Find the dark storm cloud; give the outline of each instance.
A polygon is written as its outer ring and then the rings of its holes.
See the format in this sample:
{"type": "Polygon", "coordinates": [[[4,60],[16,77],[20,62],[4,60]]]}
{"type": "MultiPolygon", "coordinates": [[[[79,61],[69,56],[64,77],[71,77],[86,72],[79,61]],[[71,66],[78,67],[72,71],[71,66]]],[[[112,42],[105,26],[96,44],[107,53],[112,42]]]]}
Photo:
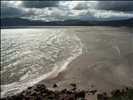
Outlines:
{"type": "Polygon", "coordinates": [[[3,8],[2,6],[1,11],[1,16],[4,17],[20,17],[22,15],[23,11],[20,9],[15,8],[11,7],[8,7],[4,8],[6,7],[3,8]]]}
{"type": "Polygon", "coordinates": [[[21,9],[19,9],[12,6],[14,5],[12,5],[8,2],[1,2],[1,17],[20,17],[22,14],[23,13],[25,12],[21,9]]]}
{"type": "Polygon", "coordinates": [[[1,18],[10,17],[17,17],[26,18],[32,20],[44,20],[48,21],[63,20],[74,19],[93,20],[100,20],[98,19],[104,20],[109,19],[107,20],[116,19],[123,19],[130,18],[133,16],[131,12],[118,12],[118,11],[122,10],[125,11],[131,11],[131,9],[130,5],[132,5],[131,1],[129,5],[129,2],[124,2],[106,1],[99,1],[96,7],[96,1],[93,7],[95,6],[95,8],[90,8],[92,7],[91,3],[87,1],[78,2],[73,2],[69,1],[65,2],[57,1],[28,1],[16,2],[2,1],[1,4],[1,18]],[[116,11],[109,11],[107,10],[118,10],[116,11]],[[119,5],[122,5],[123,9],[120,9],[121,6],[119,5]],[[128,7],[124,6],[124,5],[128,5],[128,7]],[[100,9],[104,9],[105,10],[100,10],[100,9]],[[117,6],[117,9],[116,8],[117,6]],[[130,10],[129,9],[130,7],[130,10]]]}
{"type": "Polygon", "coordinates": [[[3,2],[1,2],[1,18],[3,18],[8,17],[6,18],[11,17],[29,17],[35,15],[35,11],[31,9],[29,10],[27,10],[27,11],[20,7],[16,6],[9,2],[5,1],[3,2]]]}
{"type": "Polygon", "coordinates": [[[22,6],[26,8],[39,8],[52,7],[58,7],[59,5],[58,6],[59,2],[60,1],[55,0],[57,1],[22,1],[22,6]]]}
{"type": "Polygon", "coordinates": [[[99,9],[104,10],[108,10],[121,11],[133,11],[133,1],[99,1],[96,8],[99,9]]]}

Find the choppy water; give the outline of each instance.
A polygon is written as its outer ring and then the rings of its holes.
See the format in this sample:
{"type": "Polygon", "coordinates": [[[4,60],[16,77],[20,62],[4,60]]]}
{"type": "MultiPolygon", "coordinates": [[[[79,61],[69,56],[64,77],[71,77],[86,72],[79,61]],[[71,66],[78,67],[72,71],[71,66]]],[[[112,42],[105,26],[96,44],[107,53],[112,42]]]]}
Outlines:
{"type": "MultiPolygon", "coordinates": [[[[91,28],[85,27],[57,27],[49,28],[44,27],[40,28],[22,28],[2,29],[1,32],[1,78],[2,96],[20,92],[21,91],[31,85],[35,84],[43,79],[47,78],[48,77],[55,77],[60,71],[64,70],[71,61],[83,53],[84,48],[86,48],[86,51],[92,50],[104,50],[104,49],[108,50],[108,46],[107,45],[111,46],[112,49],[113,47],[112,53],[110,57],[114,54],[119,56],[123,52],[118,48],[121,46],[122,41],[119,41],[119,43],[115,43],[114,38],[115,40],[117,36],[112,37],[108,35],[94,35],[96,36],[91,35],[87,37],[86,38],[82,37],[82,33],[77,36],[74,31],[74,30],[78,29],[89,30],[106,30],[110,29],[109,27],[105,29],[104,27],[89,27],[91,28]],[[109,42],[113,39],[114,42],[109,42]],[[117,50],[117,54],[115,54],[116,52],[117,50]],[[115,44],[120,44],[120,46],[119,45],[115,44]],[[81,38],[80,37],[81,34],[81,38]]],[[[126,36],[122,35],[120,37],[124,38],[126,36]]],[[[129,44],[127,41],[127,43],[123,42],[125,45],[129,44]]],[[[104,51],[101,52],[104,54],[104,51]]]]}
{"type": "Polygon", "coordinates": [[[29,28],[31,29],[3,29],[1,32],[2,39],[1,42],[1,47],[2,45],[1,52],[2,52],[1,59],[2,70],[1,71],[1,80],[2,86],[6,93],[6,88],[9,91],[13,89],[25,88],[26,87],[42,80],[50,76],[51,77],[56,75],[61,71],[66,68],[67,64],[73,60],[75,58],[82,53],[82,50],[83,46],[79,38],[74,34],[68,34],[70,30],[56,28],[50,29],[45,29],[41,28],[39,29],[35,29],[29,28]]]}

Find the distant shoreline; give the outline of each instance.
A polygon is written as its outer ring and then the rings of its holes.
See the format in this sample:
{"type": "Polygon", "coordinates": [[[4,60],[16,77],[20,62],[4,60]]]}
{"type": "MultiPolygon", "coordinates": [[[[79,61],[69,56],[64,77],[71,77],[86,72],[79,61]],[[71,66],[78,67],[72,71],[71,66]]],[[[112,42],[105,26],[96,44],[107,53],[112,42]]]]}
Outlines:
{"type": "Polygon", "coordinates": [[[10,29],[19,28],[17,29],[22,28],[60,28],[63,27],[61,28],[71,27],[69,28],[74,27],[109,27],[122,28],[133,28],[129,26],[1,26],[1,29],[10,29]]]}
{"type": "Polygon", "coordinates": [[[132,20],[133,22],[133,18],[121,20],[113,20],[105,21],[89,20],[76,20],[70,19],[72,20],[57,21],[52,21],[48,22],[39,20],[31,20],[20,18],[1,18],[1,26],[112,26],[117,27],[126,26],[133,27],[132,20]]]}

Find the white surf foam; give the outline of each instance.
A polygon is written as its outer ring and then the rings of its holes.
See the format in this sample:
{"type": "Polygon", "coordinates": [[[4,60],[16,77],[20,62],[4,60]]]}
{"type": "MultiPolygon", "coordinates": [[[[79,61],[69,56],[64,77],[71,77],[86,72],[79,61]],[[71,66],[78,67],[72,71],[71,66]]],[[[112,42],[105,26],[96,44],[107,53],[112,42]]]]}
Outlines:
{"type": "MultiPolygon", "coordinates": [[[[21,77],[19,82],[15,82],[11,84],[5,85],[1,85],[2,89],[1,97],[5,97],[6,96],[15,94],[20,92],[25,89],[29,86],[31,86],[39,82],[40,81],[49,77],[50,78],[57,76],[59,72],[60,72],[67,68],[67,66],[70,62],[76,58],[81,54],[82,54],[82,50],[83,46],[80,39],[75,35],[71,36],[73,37],[67,38],[69,42],[70,40],[70,38],[75,40],[78,41],[79,44],[77,46],[76,44],[74,49],[72,48],[73,49],[71,53],[72,53],[71,56],[66,59],[62,59],[64,60],[58,62],[54,64],[54,68],[52,69],[53,70],[43,75],[40,75],[39,77],[31,79],[28,79],[30,72],[29,70],[25,75],[24,75],[21,77]]],[[[50,39],[49,43],[53,43],[52,42],[56,37],[55,35],[53,39],[50,39]]]]}
{"type": "Polygon", "coordinates": [[[118,46],[111,42],[109,43],[112,45],[112,49],[113,48],[117,51],[119,55],[121,54],[120,50],[118,46]]]}

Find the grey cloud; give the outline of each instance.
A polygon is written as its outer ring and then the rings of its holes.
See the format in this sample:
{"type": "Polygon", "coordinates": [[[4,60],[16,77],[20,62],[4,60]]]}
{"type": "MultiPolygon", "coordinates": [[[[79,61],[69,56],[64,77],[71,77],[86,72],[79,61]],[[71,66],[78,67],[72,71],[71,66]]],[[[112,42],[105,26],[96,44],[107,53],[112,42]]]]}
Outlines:
{"type": "Polygon", "coordinates": [[[35,15],[35,10],[30,9],[28,10],[27,11],[20,7],[15,6],[9,2],[5,1],[3,2],[1,2],[1,18],[10,17],[29,17],[35,15]]]}
{"type": "Polygon", "coordinates": [[[89,8],[89,7],[86,2],[83,2],[79,3],[72,9],[77,10],[85,10],[89,8]]]}
{"type": "MultiPolygon", "coordinates": [[[[123,13],[112,11],[107,11],[104,7],[104,10],[92,9],[88,7],[91,5],[87,5],[87,2],[83,3],[78,3],[73,9],[69,9],[69,7],[67,7],[67,4],[63,6],[63,5],[59,4],[62,6],[56,7],[48,7],[44,6],[44,5],[42,6],[47,8],[40,9],[32,5],[31,9],[30,7],[28,8],[18,5],[15,6],[13,3],[6,2],[2,2],[1,5],[1,17],[21,17],[33,20],[38,20],[36,19],[43,20],[47,20],[51,21],[58,20],[78,19],[89,20],[103,20],[120,19],[129,18],[133,17],[131,14],[131,12],[123,12],[123,13]]],[[[102,6],[101,7],[105,6],[105,1],[104,1],[102,6]]],[[[103,1],[101,1],[97,3],[99,4],[103,1]]],[[[23,3],[27,1],[22,1],[23,3]]],[[[100,7],[98,4],[97,7],[100,7]]],[[[108,3],[111,2],[110,0],[108,3]]],[[[28,2],[31,3],[33,2],[28,2]]],[[[110,5],[111,7],[111,4],[110,5]]]]}
{"type": "Polygon", "coordinates": [[[133,11],[133,2],[131,1],[99,1],[96,8],[99,9],[104,10],[108,10],[121,11],[133,11]]]}
{"type": "Polygon", "coordinates": [[[8,6],[8,2],[4,1],[2,2],[1,3],[1,8],[4,7],[8,6]]]}
{"type": "Polygon", "coordinates": [[[23,10],[11,7],[2,7],[1,10],[1,17],[21,17],[21,15],[25,12],[23,10]]]}
{"type": "Polygon", "coordinates": [[[2,1],[1,4],[1,17],[16,17],[20,16],[23,11],[20,9],[13,7],[14,6],[10,3],[6,1],[2,1]]]}
{"type": "Polygon", "coordinates": [[[26,8],[39,8],[52,7],[56,7],[60,5],[58,5],[59,1],[22,1],[21,7],[22,6],[26,8]]]}

